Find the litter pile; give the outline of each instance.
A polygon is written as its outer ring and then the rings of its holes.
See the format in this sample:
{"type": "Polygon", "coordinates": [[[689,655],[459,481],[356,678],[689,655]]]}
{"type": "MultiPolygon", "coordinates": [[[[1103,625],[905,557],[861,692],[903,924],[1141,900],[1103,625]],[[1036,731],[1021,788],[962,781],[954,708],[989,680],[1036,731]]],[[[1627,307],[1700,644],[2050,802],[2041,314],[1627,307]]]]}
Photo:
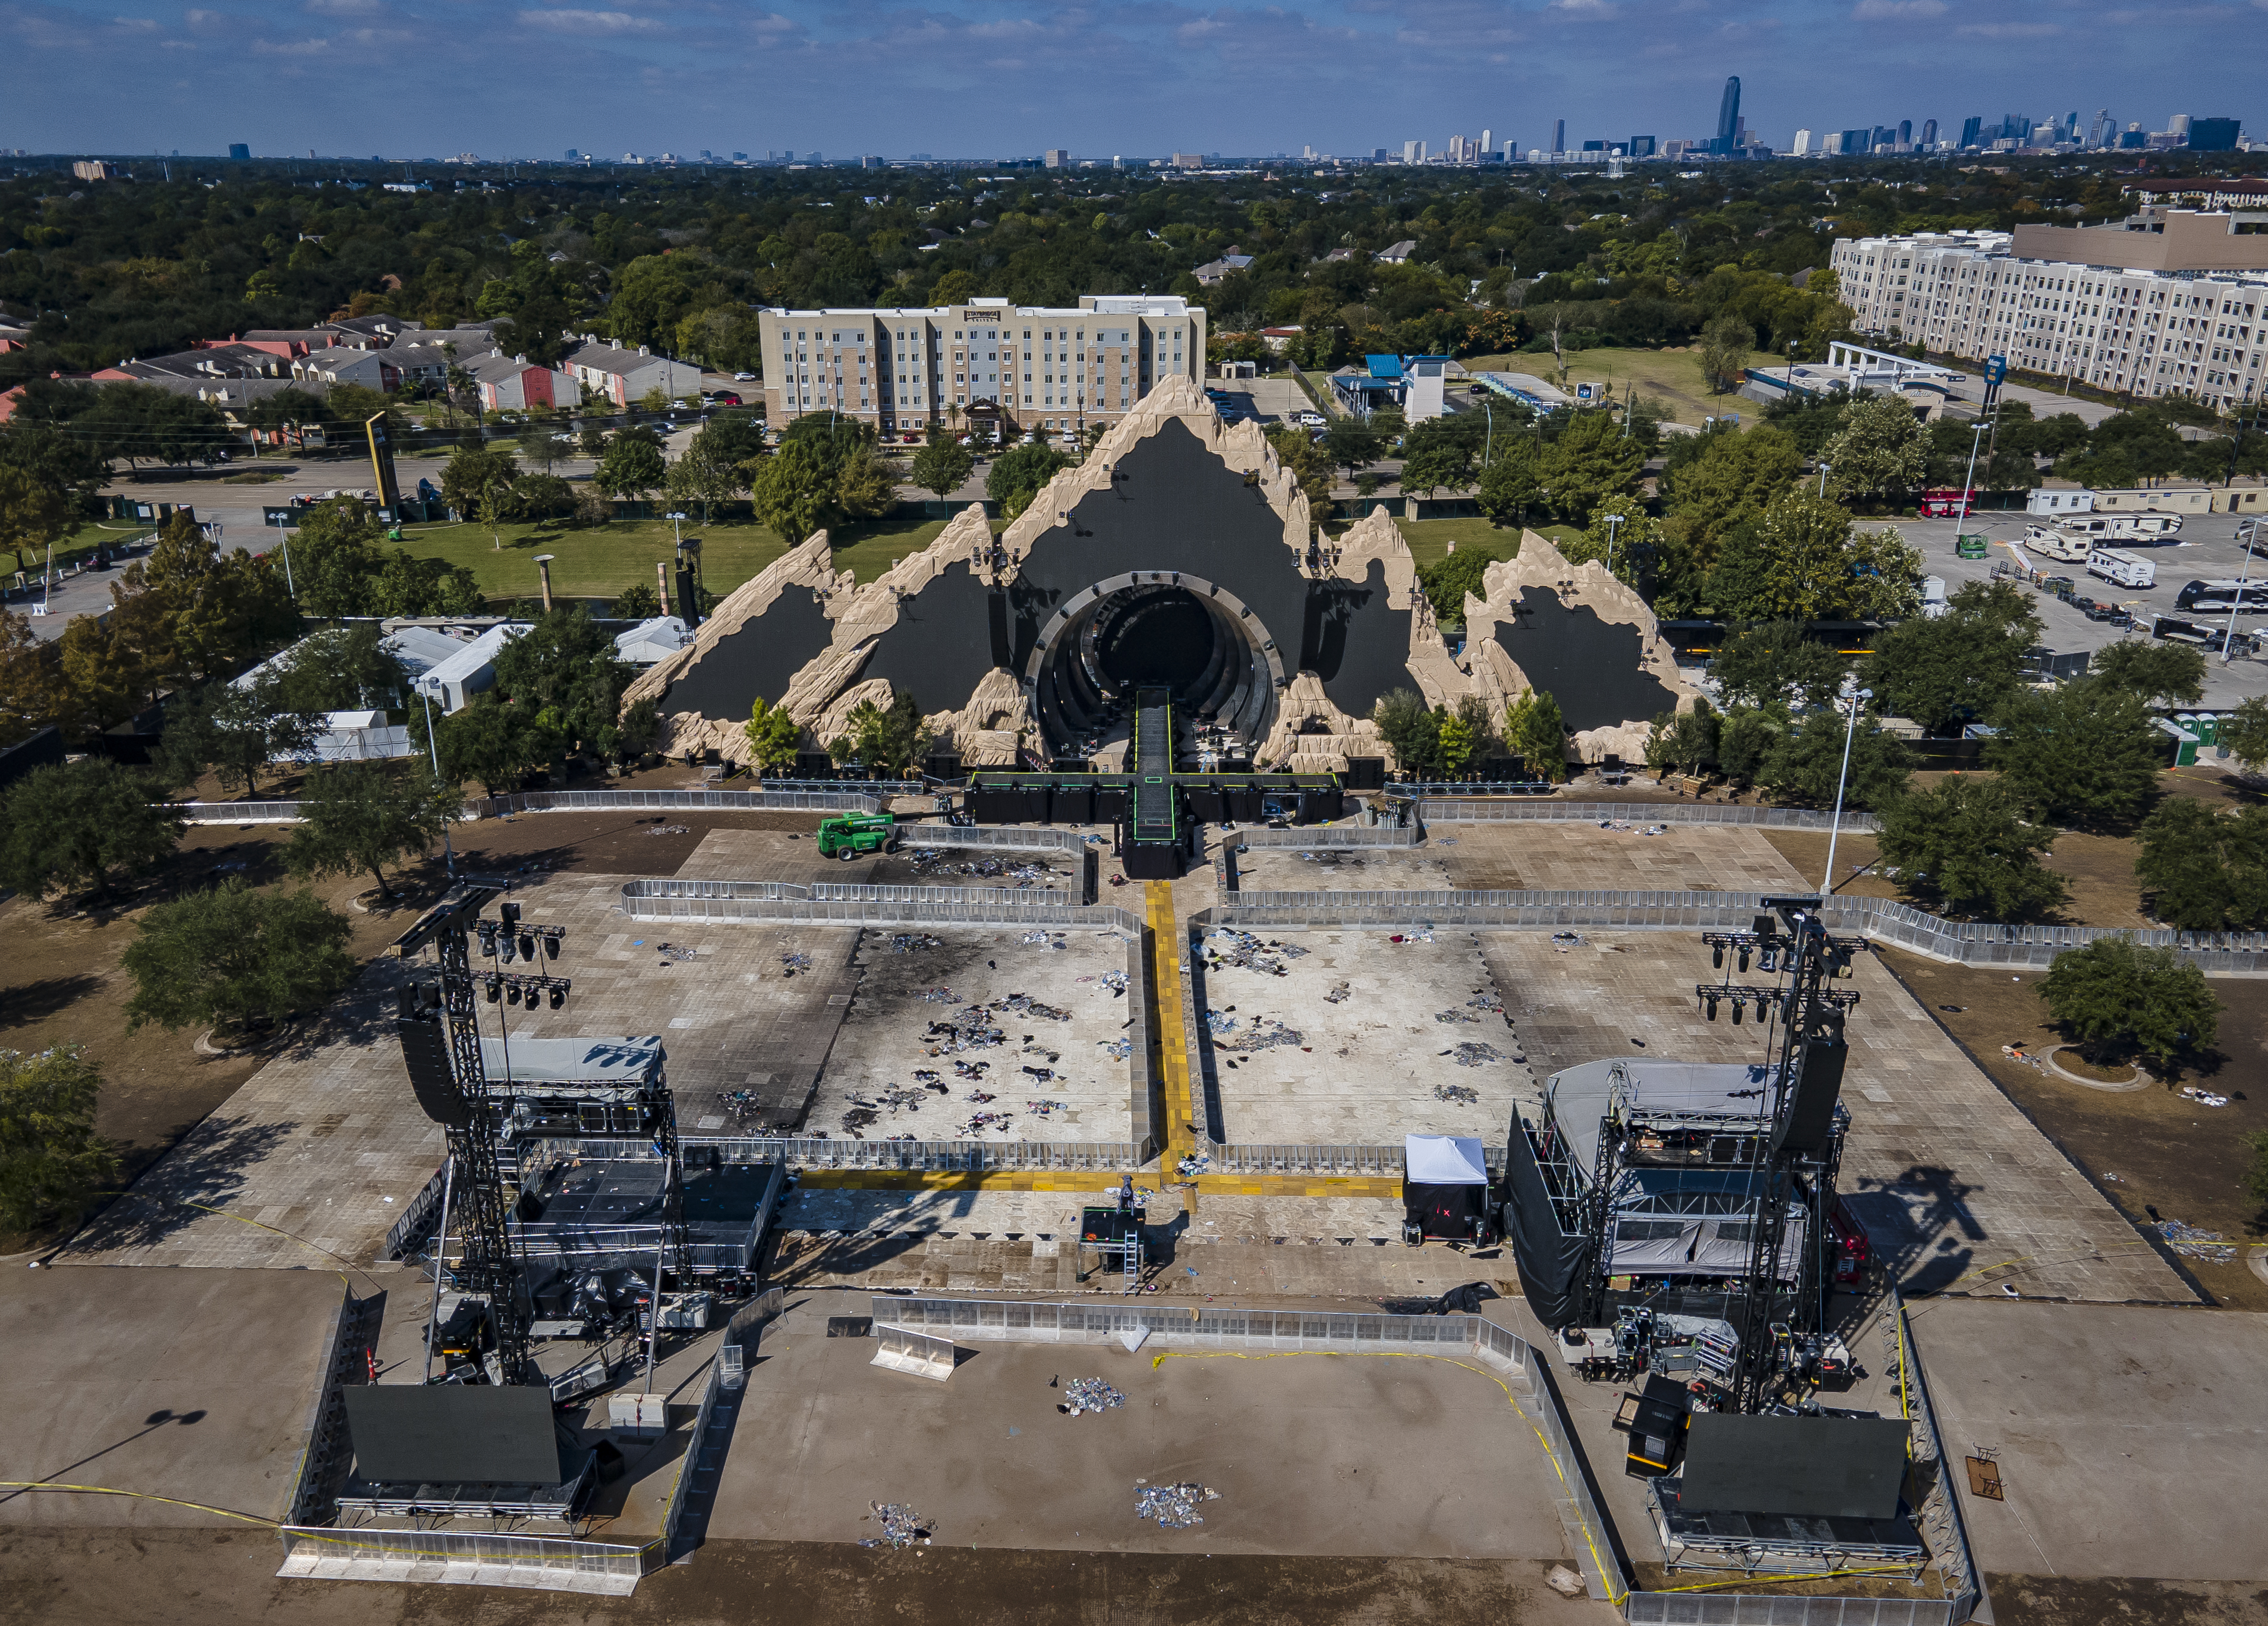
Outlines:
{"type": "Polygon", "coordinates": [[[1027,994],[1015,993],[1001,1002],[1000,1009],[1037,1019],[1066,1021],[1071,1019],[1069,1012],[1034,1000],[1027,994]]]}
{"type": "Polygon", "coordinates": [[[1442,1055],[1453,1055],[1456,1065],[1469,1068],[1505,1060],[1503,1054],[1486,1042],[1466,1041],[1455,1046],[1454,1052],[1445,1051],[1442,1055]]]}
{"type": "Polygon", "coordinates": [[[1180,1158],[1176,1166],[1176,1172],[1184,1178],[1190,1178],[1210,1172],[1211,1160],[1209,1154],[1199,1153],[1196,1154],[1185,1154],[1180,1158]]]}
{"type": "Polygon", "coordinates": [[[1451,1085],[1437,1085],[1432,1091],[1435,1099],[1447,1103],[1464,1105],[1477,1105],[1479,1099],[1478,1092],[1471,1087],[1451,1085]]]}
{"type": "Polygon", "coordinates": [[[1431,943],[1435,940],[1432,929],[1426,928],[1411,933],[1390,935],[1388,941],[1393,944],[1431,943]]]}
{"type": "Polygon", "coordinates": [[[957,862],[940,850],[916,849],[910,851],[911,868],[917,876],[966,876],[987,879],[1011,879],[1027,885],[1040,881],[1053,873],[1048,864],[1034,860],[1012,861],[994,857],[957,862]]]}
{"type": "Polygon", "coordinates": [[[880,1519],[883,1532],[880,1536],[862,1539],[857,1543],[863,1548],[887,1547],[895,1550],[917,1544],[930,1545],[933,1528],[907,1505],[870,1503],[873,1516],[880,1519]]]}
{"type": "Polygon", "coordinates": [[[1218,1048],[1222,1049],[1248,1054],[1277,1047],[1304,1048],[1306,1044],[1305,1035],[1299,1030],[1289,1027],[1275,1019],[1264,1019],[1267,1025],[1264,1030],[1262,1025],[1263,1019],[1255,1019],[1251,1027],[1241,1039],[1218,1048]]]}
{"type": "Polygon", "coordinates": [[[1027,1109],[1042,1119],[1050,1119],[1057,1114],[1070,1111],[1069,1104],[1058,1100],[1043,1099],[1027,1101],[1027,1109]]]}
{"type": "Polygon", "coordinates": [[[1220,926],[1208,934],[1202,948],[1208,970],[1236,967],[1278,976],[1286,975],[1285,963],[1308,954],[1305,948],[1272,940],[1264,941],[1251,934],[1220,926]]]}
{"type": "Polygon", "coordinates": [[[1550,940],[1552,946],[1556,951],[1564,953],[1574,947],[1582,945],[1584,939],[1577,933],[1571,931],[1561,931],[1553,934],[1550,940]]]}
{"type": "Polygon", "coordinates": [[[893,952],[904,953],[935,949],[942,946],[941,939],[932,934],[918,933],[896,933],[890,939],[893,952]]]}
{"type": "Polygon", "coordinates": [[[981,1111],[972,1115],[962,1127],[968,1137],[975,1137],[988,1130],[997,1130],[1005,1134],[1008,1132],[1012,1123],[1012,1114],[1005,1111],[981,1111]]]}
{"type": "Polygon", "coordinates": [[[664,960],[681,963],[693,961],[696,957],[696,950],[665,942],[658,945],[656,951],[664,960]]]}
{"type": "Polygon", "coordinates": [[[1074,1418],[1085,1412],[1096,1412],[1125,1406],[1125,1395],[1100,1377],[1071,1380],[1065,1388],[1066,1399],[1060,1409],[1074,1418]]]}
{"type": "Polygon", "coordinates": [[[1197,1510],[1201,1504],[1220,1498],[1220,1493],[1195,1482],[1182,1482],[1151,1487],[1145,1480],[1136,1482],[1138,1519],[1154,1519],[1161,1529],[1185,1529],[1204,1522],[1197,1510]]]}
{"type": "Polygon", "coordinates": [[[1022,940],[1025,945],[1059,949],[1067,949],[1067,942],[1063,940],[1064,934],[1059,932],[1052,934],[1044,931],[1035,931],[1024,935],[1022,940]]]}
{"type": "Polygon", "coordinates": [[[1004,1031],[993,1024],[992,1013],[986,1005],[966,1006],[949,1019],[932,1022],[928,1025],[926,1053],[933,1057],[966,1050],[994,1047],[1005,1042],[1004,1031]]]}
{"type": "Polygon", "coordinates": [[[1500,1015],[1504,1013],[1504,1006],[1501,997],[1492,989],[1478,989],[1466,1003],[1467,1007],[1484,1012],[1500,1015]]]}
{"type": "Polygon", "coordinates": [[[1221,1011],[1208,1008],[1204,1013],[1204,1019],[1208,1032],[1216,1037],[1233,1031],[1237,1026],[1237,1019],[1221,1011]]]}
{"type": "Polygon", "coordinates": [[[1465,1010],[1452,1008],[1436,1013],[1433,1019],[1440,1024],[1476,1023],[1483,1019],[1480,1016],[1465,1010]]]}
{"type": "Polygon", "coordinates": [[[1121,1037],[1115,1040],[1097,1041],[1099,1046],[1104,1048],[1107,1056],[1113,1059],[1122,1060],[1130,1058],[1131,1052],[1131,1041],[1130,1038],[1121,1037]]]}
{"type": "Polygon", "coordinates": [[[2181,1096],[2200,1105],[2213,1107],[2226,1107],[2231,1099],[2226,1094],[2205,1091],[2193,1085],[2183,1085],[2178,1093],[2181,1096]]]}
{"type": "Polygon", "coordinates": [[[1344,1002],[1351,997],[1351,990],[1343,983],[1327,991],[1324,997],[1325,1002],[1335,1004],[1344,1002]]]}
{"type": "Polygon", "coordinates": [[[924,1002],[951,1004],[960,1003],[959,999],[948,988],[939,987],[924,991],[918,997],[924,1002]]]}
{"type": "Polygon", "coordinates": [[[2232,1263],[2237,1256],[2237,1247],[2227,1242],[2220,1233],[2191,1225],[2176,1220],[2169,1219],[2158,1222],[2155,1227],[2166,1240],[2169,1247],[2177,1254],[2214,1263],[2232,1263]]]}
{"type": "Polygon", "coordinates": [[[644,832],[650,835],[680,835],[690,833],[688,827],[673,824],[655,826],[644,832]]]}

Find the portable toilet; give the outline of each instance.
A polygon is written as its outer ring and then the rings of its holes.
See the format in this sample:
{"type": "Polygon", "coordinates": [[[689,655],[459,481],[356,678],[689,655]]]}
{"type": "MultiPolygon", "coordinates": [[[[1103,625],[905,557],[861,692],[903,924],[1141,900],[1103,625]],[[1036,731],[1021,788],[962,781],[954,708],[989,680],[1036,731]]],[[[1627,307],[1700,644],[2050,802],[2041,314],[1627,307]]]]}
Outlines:
{"type": "Polygon", "coordinates": [[[2200,747],[2218,747],[2218,716],[2211,712],[2197,712],[2189,720],[2189,725],[2193,732],[2198,733],[2200,747]]]}
{"type": "Polygon", "coordinates": [[[2196,765],[2198,743],[2197,733],[2170,717],[2154,719],[2156,728],[2170,737],[2173,744],[2173,767],[2196,765]]]}

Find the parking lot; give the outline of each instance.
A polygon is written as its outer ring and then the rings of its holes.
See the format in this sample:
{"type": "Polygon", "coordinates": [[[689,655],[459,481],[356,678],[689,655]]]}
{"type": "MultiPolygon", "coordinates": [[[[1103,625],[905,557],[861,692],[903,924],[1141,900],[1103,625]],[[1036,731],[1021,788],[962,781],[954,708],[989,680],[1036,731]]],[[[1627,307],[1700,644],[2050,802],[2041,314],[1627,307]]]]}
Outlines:
{"type": "MultiPolygon", "coordinates": [[[[2111,544],[2135,552],[2155,566],[2153,587],[2124,589],[2088,575],[2084,564],[2052,562],[2020,547],[2027,525],[2043,522],[2020,511],[1979,512],[1967,520],[1906,520],[1894,522],[1907,541],[1923,553],[1926,572],[1944,578],[1949,595],[1968,582],[1989,578],[1994,563],[2013,562],[2048,576],[2070,576],[2080,595],[2118,605],[2132,613],[2138,626],[2132,633],[2104,622],[2092,622],[2073,607],[2043,593],[2038,609],[2046,629],[2043,643],[2054,652],[2100,650],[2124,637],[2144,636],[2154,614],[2228,625],[2227,613],[2195,617],[2176,609],[2176,598],[2183,585],[2192,579],[2236,578],[2246,570],[2245,550],[2235,536],[2242,517],[2232,513],[2187,515],[2171,546],[2147,546],[2132,540],[2111,544]],[[1985,534],[1992,543],[1984,560],[1961,560],[1955,555],[1955,532],[1985,534]]],[[[2222,659],[2210,653],[2203,707],[2220,710],[2268,693],[2268,657],[2222,659]]],[[[2268,527],[2264,527],[2263,542],[2250,570],[2253,577],[2268,576],[2268,527]]],[[[2239,631],[2268,627],[2268,619],[2248,610],[2235,618],[2239,631]]]]}

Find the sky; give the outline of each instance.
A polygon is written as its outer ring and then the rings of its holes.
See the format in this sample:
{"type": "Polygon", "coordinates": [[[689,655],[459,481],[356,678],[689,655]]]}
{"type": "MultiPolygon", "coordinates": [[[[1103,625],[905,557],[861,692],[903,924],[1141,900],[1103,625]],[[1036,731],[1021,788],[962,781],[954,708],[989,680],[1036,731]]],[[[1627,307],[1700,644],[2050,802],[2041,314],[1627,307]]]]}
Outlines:
{"type": "Polygon", "coordinates": [[[255,155],[527,158],[716,151],[1007,157],[1063,146],[1079,157],[1369,151],[1420,138],[1437,151],[1459,133],[1548,147],[1554,120],[1581,138],[1711,136],[1726,75],[1740,75],[1750,130],[1784,148],[1800,126],[1818,130],[1936,118],[1948,135],[1967,116],[2110,111],[2117,123],[2161,130],[2173,113],[2235,116],[2268,136],[2258,60],[2268,38],[2268,0],[2185,0],[2102,11],[2052,0],[1332,0],[1300,7],[1157,1],[1104,7],[996,0],[217,0],[188,9],[133,0],[0,0],[6,91],[0,98],[0,146],[47,152],[210,154],[245,141],[255,155]]]}

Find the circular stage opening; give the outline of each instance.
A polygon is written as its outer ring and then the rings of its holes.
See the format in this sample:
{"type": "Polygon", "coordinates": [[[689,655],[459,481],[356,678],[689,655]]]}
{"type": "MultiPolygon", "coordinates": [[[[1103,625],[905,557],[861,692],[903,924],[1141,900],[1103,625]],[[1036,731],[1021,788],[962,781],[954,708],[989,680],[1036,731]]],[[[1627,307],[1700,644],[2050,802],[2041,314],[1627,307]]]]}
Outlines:
{"type": "Polygon", "coordinates": [[[1171,690],[1176,702],[1195,699],[1195,687],[1216,673],[1218,630],[1214,618],[1201,601],[1186,589],[1175,587],[1142,592],[1114,616],[1097,641],[1096,659],[1102,676],[1113,688],[1122,693],[1138,688],[1160,687],[1171,690]]]}

